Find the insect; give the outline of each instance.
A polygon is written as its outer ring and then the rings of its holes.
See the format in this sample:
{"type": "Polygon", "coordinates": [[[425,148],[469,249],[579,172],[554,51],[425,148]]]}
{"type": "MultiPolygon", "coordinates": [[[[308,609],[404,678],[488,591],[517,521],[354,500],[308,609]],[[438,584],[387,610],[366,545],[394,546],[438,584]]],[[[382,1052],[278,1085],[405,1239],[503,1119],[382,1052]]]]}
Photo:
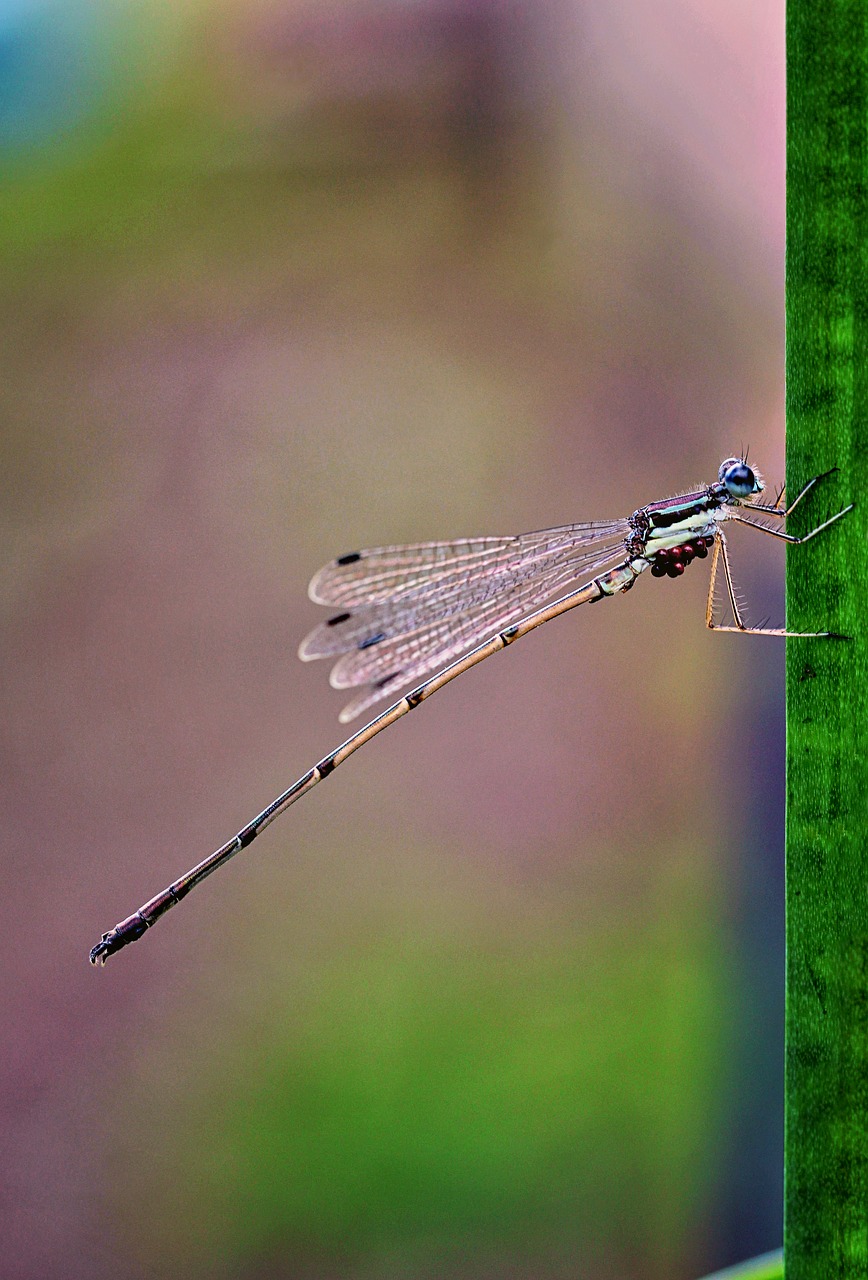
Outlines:
{"type": "Polygon", "coordinates": [[[318,571],[309,587],[310,598],[334,611],[302,641],[301,659],[337,658],[329,679],[334,687],[358,690],[339,718],[345,723],[413,682],[422,681],[311,768],[225,844],[106,933],[89,954],[95,965],[138,938],[204,879],[254,840],[273,820],[377,734],[467,670],[548,621],[576,607],[627,592],[647,569],[653,577],[679,578],[693,561],[711,557],[706,623],[710,629],[779,636],[831,637],[835,633],[748,627],[743,620],[733,584],[724,524],[734,521],[796,545],[808,541],[852,510],[852,503],[799,538],[749,517],[759,512],[783,522],[828,471],[810,480],[787,508],[782,490],[772,505],[758,501],[766,488],[759,472],[742,456],[723,461],[715,484],[643,506],[626,518],[605,522],[568,525],[518,536],[486,537],[363,550],[341,556],[318,571]],[[733,624],[724,626],[713,620],[716,583],[721,568],[733,624]]]}

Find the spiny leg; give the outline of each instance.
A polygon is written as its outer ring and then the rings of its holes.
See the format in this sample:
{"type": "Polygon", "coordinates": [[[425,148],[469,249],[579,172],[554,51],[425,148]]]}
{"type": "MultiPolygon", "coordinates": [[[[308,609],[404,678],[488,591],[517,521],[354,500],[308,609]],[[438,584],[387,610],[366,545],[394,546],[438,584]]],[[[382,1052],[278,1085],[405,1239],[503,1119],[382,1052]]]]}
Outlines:
{"type": "MultiPolygon", "coordinates": [[[[736,521],[793,545],[799,545],[811,539],[837,521],[854,508],[854,504],[852,503],[807,533],[799,537],[787,533],[781,530],[773,529],[759,522],[755,522],[736,514],[730,514],[729,519],[736,521]]],[[[787,513],[774,512],[779,515],[787,513]]],[[[752,507],[763,511],[763,508],[752,507]]]]}
{"type": "Polygon", "coordinates": [[[709,588],[706,607],[706,625],[713,630],[746,632],[750,630],[742,619],[736,596],[730,568],[725,537],[720,529],[715,544],[712,559],[709,588]],[[721,559],[723,564],[725,584],[734,622],[733,627],[715,623],[713,617],[715,601],[717,567],[721,559]]]}
{"type": "Polygon", "coordinates": [[[786,508],[782,509],[780,505],[784,497],[786,490],[785,485],[780,491],[773,505],[750,503],[750,509],[779,516],[783,519],[787,518],[802,500],[819,481],[838,471],[838,467],[834,467],[814,477],[805,484],[791,504],[786,508]]]}
{"type": "Polygon", "coordinates": [[[710,629],[718,629],[715,625],[713,619],[714,610],[717,567],[720,551],[720,538],[716,537],[714,543],[710,568],[709,586],[706,605],[706,626],[710,629]]]}
{"type": "Polygon", "coordinates": [[[706,624],[709,629],[725,632],[786,637],[843,638],[832,632],[794,632],[783,629],[775,629],[763,627],[751,627],[744,623],[737,602],[730,566],[726,542],[722,531],[719,530],[712,557],[710,580],[706,608],[706,624]],[[734,625],[726,625],[715,623],[713,617],[717,565],[719,556],[722,560],[728,596],[734,619],[734,625]]]}

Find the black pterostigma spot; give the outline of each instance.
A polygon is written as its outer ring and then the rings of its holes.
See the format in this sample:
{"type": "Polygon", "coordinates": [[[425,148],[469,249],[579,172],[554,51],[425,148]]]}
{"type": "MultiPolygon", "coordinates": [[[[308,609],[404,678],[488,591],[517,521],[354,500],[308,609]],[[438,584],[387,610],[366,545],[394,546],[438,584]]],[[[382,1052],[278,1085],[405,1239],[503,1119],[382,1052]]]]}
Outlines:
{"type": "Polygon", "coordinates": [[[336,560],[336,564],[340,566],[348,565],[356,562],[361,559],[361,554],[357,552],[353,552],[340,557],[336,560]]]}
{"type": "Polygon", "coordinates": [[[374,686],[377,689],[383,689],[403,673],[400,670],[396,670],[376,682],[374,686]]]}
{"type": "Polygon", "coordinates": [[[326,625],[332,627],[340,624],[348,620],[352,615],[348,612],[343,612],[328,619],[326,625]]]}

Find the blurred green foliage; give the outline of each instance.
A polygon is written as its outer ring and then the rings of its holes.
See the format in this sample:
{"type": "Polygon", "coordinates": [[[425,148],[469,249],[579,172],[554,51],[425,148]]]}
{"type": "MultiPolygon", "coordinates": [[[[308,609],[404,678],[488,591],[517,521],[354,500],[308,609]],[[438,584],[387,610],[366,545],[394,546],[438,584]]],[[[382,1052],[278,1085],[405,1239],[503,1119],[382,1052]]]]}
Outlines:
{"type": "Polygon", "coordinates": [[[281,1002],[251,1017],[238,990],[239,1024],[207,1045],[167,1098],[161,1056],[151,1064],[161,1080],[159,1112],[173,1118],[150,1151],[146,1184],[134,1173],[132,1202],[143,1197],[161,1224],[161,1250],[231,1267],[231,1259],[266,1260],[293,1258],[293,1276],[304,1258],[350,1265],[358,1275],[466,1273],[466,1265],[522,1256],[554,1274],[581,1261],[601,1270],[637,1255],[652,1259],[650,1275],[669,1275],[703,1206],[725,1053],[717,947],[682,896],[676,914],[568,935],[562,922],[496,936],[493,926],[445,933],[430,921],[402,919],[367,941],[335,939],[326,963],[308,964],[281,989],[281,1002]],[[196,1218],[195,1240],[186,1231],[190,1215],[196,1218]]]}

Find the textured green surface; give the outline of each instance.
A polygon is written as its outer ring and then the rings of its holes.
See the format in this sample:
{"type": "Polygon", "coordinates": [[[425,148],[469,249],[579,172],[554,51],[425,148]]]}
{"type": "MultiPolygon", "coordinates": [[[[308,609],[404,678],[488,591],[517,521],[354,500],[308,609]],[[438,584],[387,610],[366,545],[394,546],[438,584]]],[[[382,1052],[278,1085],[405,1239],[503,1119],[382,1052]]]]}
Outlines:
{"type": "Polygon", "coordinates": [[[866,597],[868,546],[864,524],[868,398],[868,316],[865,281],[868,224],[865,201],[868,117],[868,6],[861,0],[790,0],[787,9],[788,86],[787,325],[787,478],[791,493],[810,476],[833,466],[840,467],[793,516],[791,532],[801,532],[852,498],[858,509],[807,546],[787,549],[788,624],[796,630],[827,626],[853,637],[849,642],[789,639],[787,659],[788,766],[787,771],[787,989],[785,1247],[787,1280],[837,1280],[868,1276],[868,861],[865,856],[868,792],[865,767],[866,597]]]}

